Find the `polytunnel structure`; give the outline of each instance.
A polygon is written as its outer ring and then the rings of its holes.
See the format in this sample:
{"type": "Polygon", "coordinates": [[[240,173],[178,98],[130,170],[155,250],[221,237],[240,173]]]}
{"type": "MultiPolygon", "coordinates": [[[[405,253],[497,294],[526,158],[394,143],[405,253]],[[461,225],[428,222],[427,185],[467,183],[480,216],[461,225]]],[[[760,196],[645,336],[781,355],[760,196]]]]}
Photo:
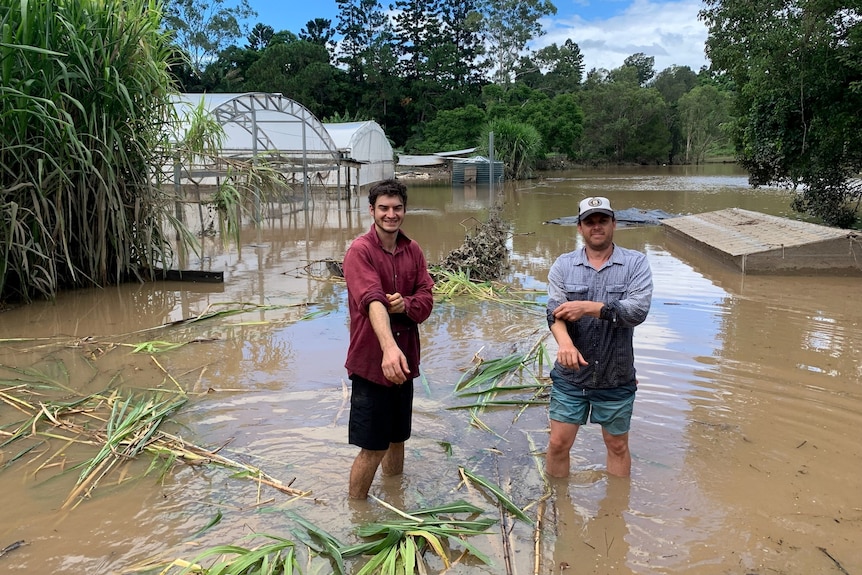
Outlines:
{"type": "Polygon", "coordinates": [[[336,185],[340,182],[350,182],[360,187],[377,181],[394,177],[395,164],[393,150],[389,141],[380,125],[373,121],[336,123],[325,123],[324,126],[338,148],[343,158],[349,158],[353,162],[342,164],[339,173],[330,173],[328,185],[336,185]]]}
{"type": "Polygon", "coordinates": [[[219,178],[226,176],[230,160],[265,164],[283,174],[288,183],[302,187],[306,193],[311,185],[351,189],[394,175],[392,148],[382,129],[374,122],[364,122],[324,125],[302,104],[276,93],[252,93],[198,94],[178,94],[174,101],[177,113],[183,124],[179,132],[186,133],[194,109],[200,105],[222,126],[225,137],[217,160],[202,161],[199,165],[175,167],[173,171],[175,184],[182,180],[201,186],[219,184],[219,178]]]}

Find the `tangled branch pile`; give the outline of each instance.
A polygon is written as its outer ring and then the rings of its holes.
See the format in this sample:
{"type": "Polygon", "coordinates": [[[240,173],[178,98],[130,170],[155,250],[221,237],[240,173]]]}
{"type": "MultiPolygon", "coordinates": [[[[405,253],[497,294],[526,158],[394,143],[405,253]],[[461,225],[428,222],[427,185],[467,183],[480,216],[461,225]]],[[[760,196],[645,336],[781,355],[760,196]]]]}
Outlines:
{"type": "Polygon", "coordinates": [[[508,225],[501,219],[500,207],[496,206],[489,211],[488,221],[482,223],[474,219],[477,224],[471,234],[469,229],[465,239],[460,247],[450,252],[436,267],[441,270],[455,274],[464,272],[472,281],[487,281],[499,279],[507,266],[508,256],[507,239],[509,235],[508,225]]]}

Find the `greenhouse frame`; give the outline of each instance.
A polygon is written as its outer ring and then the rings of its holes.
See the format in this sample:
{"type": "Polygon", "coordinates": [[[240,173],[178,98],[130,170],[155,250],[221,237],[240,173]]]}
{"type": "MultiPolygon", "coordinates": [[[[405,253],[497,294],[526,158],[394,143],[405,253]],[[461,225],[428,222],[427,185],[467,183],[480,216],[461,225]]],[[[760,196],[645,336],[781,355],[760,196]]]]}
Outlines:
{"type": "Polygon", "coordinates": [[[228,93],[222,94],[200,93],[178,94],[174,101],[177,114],[183,124],[179,132],[184,134],[190,122],[189,115],[203,101],[203,108],[219,122],[225,135],[218,161],[209,161],[189,166],[173,166],[170,177],[175,185],[189,183],[199,186],[218,185],[220,178],[226,176],[230,161],[263,164],[282,173],[289,184],[301,187],[306,197],[312,187],[344,189],[348,195],[363,186],[394,176],[394,157],[391,145],[381,127],[374,121],[323,124],[303,105],[278,93],[228,93]]]}

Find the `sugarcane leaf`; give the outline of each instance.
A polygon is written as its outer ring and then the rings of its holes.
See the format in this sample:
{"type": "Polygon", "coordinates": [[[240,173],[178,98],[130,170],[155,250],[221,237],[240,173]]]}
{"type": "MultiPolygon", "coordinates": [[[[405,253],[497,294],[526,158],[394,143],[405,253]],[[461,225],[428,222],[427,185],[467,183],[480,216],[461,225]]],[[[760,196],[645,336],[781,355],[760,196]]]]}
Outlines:
{"type": "Polygon", "coordinates": [[[407,537],[405,539],[400,547],[400,553],[404,569],[405,575],[413,575],[416,568],[416,557],[417,551],[415,542],[412,537],[407,537]]]}
{"type": "Polygon", "coordinates": [[[454,542],[465,547],[468,551],[470,553],[487,565],[492,565],[493,563],[492,559],[477,549],[474,545],[464,538],[449,537],[450,541],[454,542]]]}
{"type": "Polygon", "coordinates": [[[221,511],[222,510],[218,510],[213,518],[203,527],[192,535],[192,537],[196,537],[202,534],[207,531],[214,526],[221,522],[223,515],[221,511]]]}
{"type": "Polygon", "coordinates": [[[533,520],[528,516],[516,505],[509,498],[498,486],[481,476],[473,473],[464,468],[460,468],[463,474],[472,481],[487,489],[496,496],[500,503],[515,516],[531,525],[533,524],[533,520]]]}
{"type": "Polygon", "coordinates": [[[407,535],[414,537],[421,537],[429,544],[438,556],[443,560],[444,564],[447,568],[450,566],[449,558],[446,554],[441,542],[437,536],[425,530],[407,531],[407,535]]]}
{"type": "Polygon", "coordinates": [[[389,554],[390,550],[383,550],[372,557],[355,575],[369,575],[376,572],[375,570],[382,566],[389,554]]]}
{"type": "Polygon", "coordinates": [[[384,538],[373,542],[351,546],[343,547],[339,550],[342,557],[344,557],[362,554],[374,554],[391,547],[395,546],[400,541],[405,532],[396,528],[390,528],[384,538]]]}
{"type": "Polygon", "coordinates": [[[463,513],[474,514],[482,513],[483,509],[462,500],[459,500],[454,502],[434,507],[431,507],[410,511],[409,514],[414,516],[433,515],[463,513]]]}

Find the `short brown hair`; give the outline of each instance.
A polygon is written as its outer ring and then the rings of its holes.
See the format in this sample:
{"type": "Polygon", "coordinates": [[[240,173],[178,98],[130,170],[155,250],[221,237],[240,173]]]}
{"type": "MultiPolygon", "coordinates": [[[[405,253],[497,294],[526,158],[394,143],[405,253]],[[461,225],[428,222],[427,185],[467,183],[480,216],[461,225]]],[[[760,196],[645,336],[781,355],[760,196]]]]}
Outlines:
{"type": "Polygon", "coordinates": [[[387,196],[399,196],[406,208],[407,202],[407,187],[402,183],[394,179],[388,179],[377,182],[370,187],[368,194],[369,203],[373,208],[378,197],[382,195],[387,196]]]}

